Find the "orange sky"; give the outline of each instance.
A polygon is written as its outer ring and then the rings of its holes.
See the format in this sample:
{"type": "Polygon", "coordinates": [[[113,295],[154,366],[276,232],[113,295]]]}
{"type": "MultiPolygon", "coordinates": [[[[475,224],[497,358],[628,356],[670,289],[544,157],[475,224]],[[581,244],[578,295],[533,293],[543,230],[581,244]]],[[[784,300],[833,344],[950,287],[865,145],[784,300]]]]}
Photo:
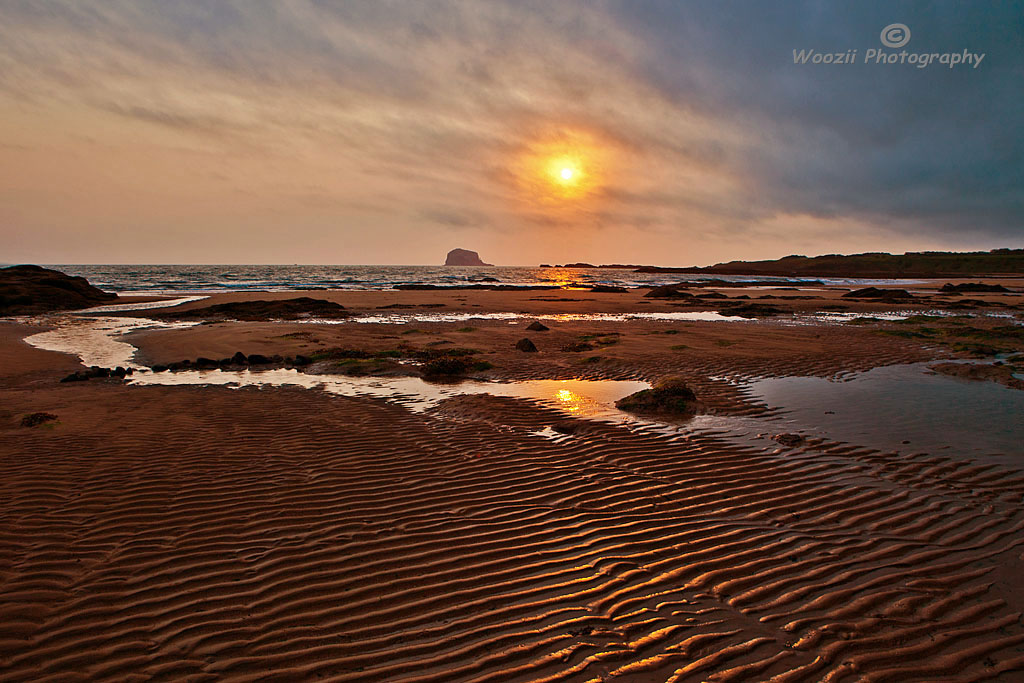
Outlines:
{"type": "Polygon", "coordinates": [[[344,3],[334,11],[304,2],[274,4],[272,10],[227,1],[210,5],[179,3],[143,6],[130,2],[56,4],[48,8],[0,6],[0,217],[5,262],[90,263],[439,263],[453,246],[478,250],[487,261],[510,265],[583,260],[683,265],[801,253],[999,246],[1008,240],[982,234],[927,231],[925,220],[906,213],[835,209],[830,203],[792,200],[773,185],[770,160],[786,152],[783,130],[741,107],[723,112],[666,88],[644,68],[660,56],[644,33],[594,4],[544,5],[522,12],[520,4],[404,3],[383,9],[379,3],[344,3]],[[571,183],[555,178],[563,166],[573,167],[571,183]]]}

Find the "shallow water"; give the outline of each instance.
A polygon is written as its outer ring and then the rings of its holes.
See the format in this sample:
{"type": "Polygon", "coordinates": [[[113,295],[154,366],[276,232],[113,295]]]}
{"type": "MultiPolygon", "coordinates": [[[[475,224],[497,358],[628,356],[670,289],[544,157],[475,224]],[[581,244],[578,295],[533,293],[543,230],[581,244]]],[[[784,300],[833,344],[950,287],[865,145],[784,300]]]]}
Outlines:
{"type": "Polygon", "coordinates": [[[999,455],[1018,466],[1024,463],[1024,392],[992,382],[966,380],[933,373],[927,370],[927,363],[881,367],[840,380],[831,380],[814,377],[788,377],[757,380],[749,385],[755,395],[770,406],[785,408],[784,424],[792,431],[803,430],[832,439],[884,450],[911,453],[925,452],[942,455],[999,455]]]}
{"type": "Polygon", "coordinates": [[[412,322],[428,323],[433,322],[464,322],[472,320],[499,320],[513,322],[524,320],[541,320],[558,322],[581,321],[610,322],[624,322],[632,320],[679,321],[708,321],[741,322],[750,320],[739,316],[731,316],[712,311],[672,312],[595,313],[524,314],[509,312],[485,313],[427,313],[393,314],[362,316],[339,320],[307,319],[295,321],[322,324],[343,324],[347,322],[386,324],[404,324],[412,322]]]}
{"type": "Polygon", "coordinates": [[[434,406],[443,400],[463,395],[479,394],[536,400],[574,416],[601,419],[620,419],[624,414],[613,407],[616,400],[650,386],[646,383],[637,381],[536,380],[509,383],[467,380],[455,383],[431,383],[417,377],[375,378],[307,374],[291,369],[255,371],[246,370],[234,371],[213,370],[205,371],[186,371],[136,374],[129,383],[137,386],[154,385],[170,386],[193,385],[217,385],[235,388],[253,386],[296,386],[313,389],[319,388],[336,395],[377,397],[391,400],[415,411],[421,411],[434,406]]]}
{"type": "Polygon", "coordinates": [[[107,316],[78,317],[72,314],[42,319],[43,322],[55,325],[54,329],[26,337],[24,341],[37,348],[76,355],[85,366],[96,366],[112,368],[117,366],[138,368],[146,367],[134,361],[136,347],[119,339],[125,334],[143,329],[156,328],[172,329],[190,327],[199,323],[193,322],[170,322],[141,318],[130,318],[107,316]]]}

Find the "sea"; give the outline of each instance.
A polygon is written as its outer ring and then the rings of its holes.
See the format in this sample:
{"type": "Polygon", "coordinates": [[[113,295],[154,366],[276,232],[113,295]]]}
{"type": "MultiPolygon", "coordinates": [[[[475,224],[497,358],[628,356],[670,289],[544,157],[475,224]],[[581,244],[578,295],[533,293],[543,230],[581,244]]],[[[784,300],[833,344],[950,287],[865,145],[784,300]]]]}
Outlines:
{"type": "MultiPolygon", "coordinates": [[[[631,269],[506,266],[474,267],[470,266],[334,265],[97,265],[53,264],[46,266],[66,273],[85,277],[94,285],[108,291],[127,294],[203,294],[252,291],[329,290],[382,290],[405,284],[452,285],[495,284],[530,286],[590,287],[598,284],[627,287],[655,286],[680,282],[713,279],[732,281],[784,281],[793,282],[793,278],[776,278],[760,276],[729,276],[681,273],[638,273],[631,269]]],[[[844,278],[814,278],[824,284],[858,286],[880,283],[911,282],[905,281],[844,278]]]]}

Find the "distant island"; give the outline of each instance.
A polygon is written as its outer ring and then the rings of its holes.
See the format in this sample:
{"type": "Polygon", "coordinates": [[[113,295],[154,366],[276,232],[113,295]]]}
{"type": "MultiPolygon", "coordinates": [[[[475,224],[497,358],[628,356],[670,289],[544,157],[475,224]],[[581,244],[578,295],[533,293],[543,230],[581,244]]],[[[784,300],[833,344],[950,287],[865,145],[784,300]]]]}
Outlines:
{"type": "Polygon", "coordinates": [[[477,252],[460,248],[456,248],[448,252],[445,263],[446,266],[489,266],[493,265],[482,261],[477,252]]]}
{"type": "Polygon", "coordinates": [[[680,267],[630,266],[615,264],[595,266],[583,263],[567,264],[563,267],[629,268],[642,273],[708,273],[722,275],[794,276],[833,277],[918,277],[925,278],[948,277],[1008,276],[1024,274],[1024,249],[1003,248],[984,252],[910,252],[900,255],[885,253],[867,253],[848,255],[835,254],[812,257],[793,255],[774,260],[752,261],[733,261],[706,267],[680,267]]]}

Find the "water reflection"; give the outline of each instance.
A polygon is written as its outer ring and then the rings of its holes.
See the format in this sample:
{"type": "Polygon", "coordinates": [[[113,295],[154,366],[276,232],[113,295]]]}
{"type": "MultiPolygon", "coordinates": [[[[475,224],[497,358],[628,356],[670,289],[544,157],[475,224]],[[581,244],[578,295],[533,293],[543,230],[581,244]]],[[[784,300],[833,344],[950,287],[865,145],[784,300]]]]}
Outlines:
{"type": "Polygon", "coordinates": [[[147,372],[134,375],[129,384],[140,386],[215,385],[235,388],[257,386],[298,386],[311,389],[318,388],[335,395],[385,398],[419,412],[434,406],[443,400],[463,395],[479,394],[535,400],[575,416],[600,419],[621,419],[626,416],[614,407],[615,401],[634,392],[649,388],[649,384],[640,381],[532,380],[511,383],[468,380],[450,384],[431,383],[417,377],[373,378],[306,374],[293,369],[224,371],[220,369],[155,373],[147,372]]]}

